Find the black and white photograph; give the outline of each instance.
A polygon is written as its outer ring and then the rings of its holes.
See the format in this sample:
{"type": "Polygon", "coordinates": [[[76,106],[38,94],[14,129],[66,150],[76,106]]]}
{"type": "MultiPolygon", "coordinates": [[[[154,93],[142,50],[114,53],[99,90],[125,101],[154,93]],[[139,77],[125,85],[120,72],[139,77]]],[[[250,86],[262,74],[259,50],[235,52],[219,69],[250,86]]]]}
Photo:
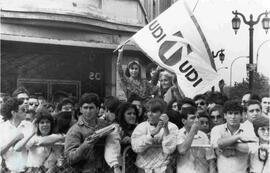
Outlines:
{"type": "Polygon", "coordinates": [[[270,136],[269,132],[270,121],[270,0],[58,0],[1,0],[0,51],[0,173],[270,173],[270,136]]]}

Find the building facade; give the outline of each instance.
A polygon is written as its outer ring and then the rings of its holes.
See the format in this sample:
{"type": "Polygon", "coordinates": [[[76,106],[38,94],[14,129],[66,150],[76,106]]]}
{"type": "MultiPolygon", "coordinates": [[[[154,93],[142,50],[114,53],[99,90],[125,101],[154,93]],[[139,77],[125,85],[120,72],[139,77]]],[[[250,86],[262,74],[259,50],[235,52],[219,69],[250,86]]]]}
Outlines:
{"type": "MultiPolygon", "coordinates": [[[[96,92],[102,97],[110,95],[117,95],[121,96],[121,92],[117,84],[116,58],[117,54],[112,52],[121,43],[125,41],[160,13],[170,6],[173,1],[151,0],[68,0],[63,1],[41,0],[1,0],[1,92],[10,93],[18,86],[23,86],[27,88],[31,94],[38,94],[44,96],[47,100],[52,100],[57,93],[64,92],[71,96],[78,97],[83,93],[88,92],[96,92]]],[[[139,51],[132,45],[125,46],[125,53],[124,64],[133,59],[137,59],[144,67],[150,62],[148,58],[139,51]]]]}

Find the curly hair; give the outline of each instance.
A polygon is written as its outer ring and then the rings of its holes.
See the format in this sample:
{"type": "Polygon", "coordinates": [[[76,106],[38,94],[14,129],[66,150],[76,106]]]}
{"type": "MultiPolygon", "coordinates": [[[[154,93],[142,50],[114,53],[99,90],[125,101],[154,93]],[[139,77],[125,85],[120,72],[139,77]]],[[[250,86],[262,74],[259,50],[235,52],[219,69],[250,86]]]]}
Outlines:
{"type": "Polygon", "coordinates": [[[10,120],[12,118],[12,114],[11,112],[13,111],[18,112],[19,106],[23,104],[23,101],[13,97],[11,97],[4,103],[3,104],[1,109],[1,113],[3,117],[4,122],[5,121],[10,120]]]}
{"type": "Polygon", "coordinates": [[[91,103],[95,104],[96,107],[99,107],[100,105],[100,100],[99,96],[95,93],[84,93],[81,97],[79,101],[79,105],[81,108],[83,104],[86,103],[90,104],[91,103]]]}
{"type": "Polygon", "coordinates": [[[229,111],[239,111],[241,114],[243,111],[243,106],[242,108],[241,104],[239,100],[228,100],[230,101],[226,101],[224,105],[224,113],[227,113],[229,111]]]}
{"type": "Polygon", "coordinates": [[[37,112],[36,117],[36,121],[35,123],[37,127],[37,135],[40,136],[41,136],[41,134],[40,130],[38,126],[41,120],[42,120],[46,119],[50,121],[51,126],[50,131],[48,135],[52,134],[54,127],[54,120],[51,114],[47,111],[43,109],[43,110],[37,112]]]}
{"type": "Polygon", "coordinates": [[[138,110],[135,105],[132,104],[128,102],[126,102],[121,104],[120,103],[117,113],[117,120],[119,124],[124,130],[128,129],[129,125],[130,126],[125,120],[125,112],[129,109],[131,108],[135,110],[136,120],[137,122],[139,114],[138,110]]]}

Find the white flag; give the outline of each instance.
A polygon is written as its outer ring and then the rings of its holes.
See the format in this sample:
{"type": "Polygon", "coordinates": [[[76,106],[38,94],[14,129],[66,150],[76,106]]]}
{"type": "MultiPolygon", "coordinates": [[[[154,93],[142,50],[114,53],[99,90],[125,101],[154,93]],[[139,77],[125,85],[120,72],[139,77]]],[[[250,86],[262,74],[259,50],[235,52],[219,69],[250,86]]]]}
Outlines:
{"type": "Polygon", "coordinates": [[[208,45],[197,23],[195,18],[184,1],[179,0],[155,19],[135,34],[130,40],[136,44],[148,57],[161,66],[176,74],[179,86],[184,95],[191,98],[198,94],[201,94],[211,89],[212,86],[216,84],[219,79],[218,75],[211,65],[211,55],[209,55],[208,45]]]}

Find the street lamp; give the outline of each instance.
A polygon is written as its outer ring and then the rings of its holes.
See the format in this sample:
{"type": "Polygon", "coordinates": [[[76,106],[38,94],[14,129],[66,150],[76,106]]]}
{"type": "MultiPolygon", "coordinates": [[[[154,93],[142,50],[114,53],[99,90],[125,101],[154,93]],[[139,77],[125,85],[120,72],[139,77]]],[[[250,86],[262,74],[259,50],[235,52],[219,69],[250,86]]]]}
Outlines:
{"type": "Polygon", "coordinates": [[[249,56],[240,56],[236,58],[232,61],[230,68],[230,89],[232,85],[232,67],[234,63],[237,59],[244,58],[249,58],[249,56]]]}
{"type": "Polygon", "coordinates": [[[213,50],[212,53],[213,58],[216,58],[219,54],[219,58],[220,60],[222,64],[225,58],[225,54],[223,52],[226,50],[222,49],[220,50],[215,54],[213,50]]]}
{"type": "Polygon", "coordinates": [[[245,17],[242,13],[237,12],[237,9],[236,11],[232,11],[232,12],[235,16],[232,20],[232,27],[234,30],[236,35],[237,33],[237,32],[240,27],[241,21],[238,15],[241,16],[245,24],[249,25],[249,68],[249,88],[252,92],[253,86],[253,72],[255,68],[254,69],[253,58],[253,30],[254,30],[253,26],[259,22],[261,17],[264,15],[266,15],[265,16],[262,21],[262,25],[266,32],[267,34],[267,32],[270,27],[270,20],[267,15],[270,13],[270,12],[266,11],[266,12],[260,14],[257,18],[257,20],[253,21],[253,16],[254,15],[250,14],[250,19],[248,22],[245,17]]]}
{"type": "Polygon", "coordinates": [[[256,62],[257,66],[256,70],[258,71],[258,57],[260,48],[266,43],[270,41],[270,38],[269,40],[265,40],[265,41],[261,43],[257,50],[256,57],[256,62]]]}

